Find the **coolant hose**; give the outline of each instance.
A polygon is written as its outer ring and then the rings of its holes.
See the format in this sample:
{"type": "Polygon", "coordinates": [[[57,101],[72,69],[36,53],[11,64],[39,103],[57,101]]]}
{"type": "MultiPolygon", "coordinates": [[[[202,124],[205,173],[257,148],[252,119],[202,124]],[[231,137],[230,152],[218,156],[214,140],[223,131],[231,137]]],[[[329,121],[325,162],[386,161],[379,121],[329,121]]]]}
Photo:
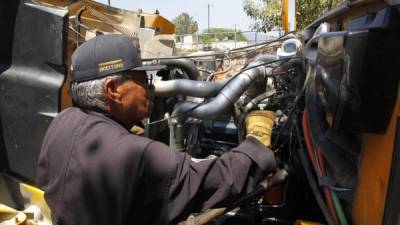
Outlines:
{"type": "Polygon", "coordinates": [[[179,121],[183,122],[185,117],[190,117],[202,119],[210,119],[215,118],[228,109],[232,106],[247,89],[255,79],[265,74],[262,71],[257,65],[260,65],[261,63],[257,61],[249,64],[244,70],[244,71],[228,81],[223,87],[215,98],[208,102],[200,105],[192,110],[187,110],[185,115],[181,115],[185,110],[181,108],[188,108],[193,107],[194,104],[200,104],[198,103],[188,102],[184,102],[178,105],[172,113],[171,117],[180,117],[179,121]],[[246,68],[251,68],[247,70],[246,68]]]}
{"type": "Polygon", "coordinates": [[[249,64],[244,70],[244,71],[234,77],[225,83],[217,95],[207,103],[198,103],[189,101],[178,103],[170,116],[175,119],[170,120],[170,146],[177,149],[182,150],[184,146],[184,137],[179,134],[184,134],[184,123],[187,117],[191,117],[201,119],[210,119],[215,118],[230,108],[248,88],[254,80],[265,74],[260,70],[258,65],[263,64],[257,61],[249,64]]]}
{"type": "Polygon", "coordinates": [[[216,95],[219,91],[230,79],[226,79],[215,82],[199,81],[184,79],[177,79],[171,80],[166,81],[156,80],[154,83],[154,96],[168,97],[172,96],[181,95],[197,97],[211,97],[216,95]]]}

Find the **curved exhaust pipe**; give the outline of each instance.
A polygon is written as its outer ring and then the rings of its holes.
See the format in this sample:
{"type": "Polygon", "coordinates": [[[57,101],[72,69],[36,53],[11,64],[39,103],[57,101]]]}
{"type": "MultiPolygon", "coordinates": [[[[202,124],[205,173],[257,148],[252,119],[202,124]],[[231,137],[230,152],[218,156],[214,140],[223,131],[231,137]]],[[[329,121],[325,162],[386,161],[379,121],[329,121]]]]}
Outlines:
{"type": "MultiPolygon", "coordinates": [[[[198,106],[181,116],[182,112],[188,111],[188,108],[193,107],[199,103],[191,102],[184,102],[178,105],[173,111],[171,116],[180,118],[184,117],[192,117],[202,119],[209,119],[214,118],[221,114],[238,100],[240,96],[244,93],[254,80],[259,77],[264,75],[263,71],[259,67],[250,68],[259,64],[261,63],[256,61],[251,63],[244,69],[251,68],[241,73],[233,78],[228,82],[224,86],[217,96],[209,102],[198,106]]],[[[182,119],[178,119],[178,121],[182,121],[182,119]]]]}
{"type": "Polygon", "coordinates": [[[244,69],[251,68],[243,72],[233,78],[226,83],[216,97],[207,103],[203,104],[188,101],[178,104],[170,116],[177,119],[170,122],[170,146],[180,151],[184,150],[185,129],[184,124],[186,118],[190,117],[202,119],[210,119],[218,116],[231,107],[248,88],[254,80],[264,75],[263,71],[258,67],[252,67],[261,64],[257,61],[251,63],[244,69]]]}
{"type": "Polygon", "coordinates": [[[177,79],[175,80],[170,80],[166,81],[156,80],[153,85],[154,85],[154,95],[157,96],[166,97],[180,95],[190,96],[197,97],[208,97],[215,96],[218,92],[230,79],[226,79],[219,81],[215,82],[201,81],[197,81],[185,79],[177,79]]]}

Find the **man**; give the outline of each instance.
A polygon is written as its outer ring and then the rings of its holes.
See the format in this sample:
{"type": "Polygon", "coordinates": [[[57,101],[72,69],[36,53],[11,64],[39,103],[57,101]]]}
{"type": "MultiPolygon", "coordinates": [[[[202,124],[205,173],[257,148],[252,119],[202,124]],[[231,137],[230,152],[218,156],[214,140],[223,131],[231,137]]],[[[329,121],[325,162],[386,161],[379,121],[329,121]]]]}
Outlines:
{"type": "MultiPolygon", "coordinates": [[[[190,213],[213,207],[226,205],[253,188],[262,177],[276,168],[276,163],[272,151],[265,147],[258,139],[265,143],[265,136],[254,133],[255,138],[247,138],[241,145],[217,159],[201,161],[192,160],[189,155],[175,151],[164,144],[139,136],[132,135],[128,130],[134,125],[150,114],[152,105],[152,89],[148,82],[145,70],[161,69],[142,65],[136,39],[122,35],[104,35],[93,38],[81,45],[72,55],[72,78],[71,94],[76,106],[64,110],[52,122],[45,137],[39,159],[38,174],[38,184],[45,192],[46,199],[52,211],[52,219],[55,224],[63,225],[92,224],[136,224],[140,225],[161,224],[174,224],[186,218],[190,213]]],[[[273,128],[271,122],[267,134],[273,128]]]]}

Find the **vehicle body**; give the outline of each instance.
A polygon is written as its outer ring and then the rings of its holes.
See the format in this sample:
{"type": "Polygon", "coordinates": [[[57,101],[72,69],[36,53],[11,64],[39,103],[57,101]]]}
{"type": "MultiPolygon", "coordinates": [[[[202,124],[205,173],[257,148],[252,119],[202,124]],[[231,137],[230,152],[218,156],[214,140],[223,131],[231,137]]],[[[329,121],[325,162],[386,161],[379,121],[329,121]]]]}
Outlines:
{"type": "Polygon", "coordinates": [[[282,165],[290,165],[291,174],[286,182],[265,193],[262,199],[252,199],[235,211],[215,220],[213,224],[338,224],[352,224],[359,225],[400,223],[399,126],[398,119],[400,111],[397,66],[400,62],[400,2],[395,0],[348,1],[319,18],[302,31],[284,36],[278,40],[223,52],[212,52],[184,57],[175,57],[173,40],[169,35],[174,33],[173,25],[158,15],[117,9],[89,1],[71,3],[59,0],[44,0],[31,2],[17,1],[0,5],[1,24],[6,35],[1,35],[0,82],[0,167],[3,171],[0,178],[0,202],[22,211],[29,204],[40,205],[43,214],[48,214],[48,209],[34,197],[42,193],[20,184],[25,182],[35,187],[35,174],[37,157],[43,137],[50,122],[61,110],[73,104],[68,94],[70,57],[76,46],[93,36],[105,33],[123,33],[139,36],[145,64],[165,64],[168,68],[157,73],[155,107],[149,120],[143,122],[146,136],[185,151],[197,158],[217,157],[240,143],[245,136],[244,117],[253,110],[266,109],[276,111],[278,116],[273,134],[273,148],[282,165]],[[289,47],[280,46],[287,39],[295,39],[289,47]],[[295,51],[283,55],[284,49],[294,49],[295,51]],[[244,79],[244,74],[250,74],[251,80],[244,79]]]}

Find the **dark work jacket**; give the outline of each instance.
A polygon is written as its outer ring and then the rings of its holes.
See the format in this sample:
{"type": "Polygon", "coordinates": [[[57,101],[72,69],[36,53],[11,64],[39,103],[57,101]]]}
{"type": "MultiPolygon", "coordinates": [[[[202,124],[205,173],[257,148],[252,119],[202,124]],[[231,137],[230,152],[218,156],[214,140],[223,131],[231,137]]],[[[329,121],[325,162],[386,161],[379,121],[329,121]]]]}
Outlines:
{"type": "Polygon", "coordinates": [[[68,108],[59,114],[50,125],[43,143],[39,158],[38,171],[38,184],[45,192],[45,198],[51,209],[53,223],[60,225],[115,225],[134,224],[138,225],[167,224],[174,224],[186,218],[190,213],[213,207],[226,205],[253,188],[263,175],[275,168],[276,164],[272,151],[266,148],[255,139],[247,139],[238,147],[216,159],[199,161],[192,158],[187,154],[175,151],[162,143],[134,135],[114,120],[101,113],[90,111],[84,111],[78,108],[68,108]]]}

